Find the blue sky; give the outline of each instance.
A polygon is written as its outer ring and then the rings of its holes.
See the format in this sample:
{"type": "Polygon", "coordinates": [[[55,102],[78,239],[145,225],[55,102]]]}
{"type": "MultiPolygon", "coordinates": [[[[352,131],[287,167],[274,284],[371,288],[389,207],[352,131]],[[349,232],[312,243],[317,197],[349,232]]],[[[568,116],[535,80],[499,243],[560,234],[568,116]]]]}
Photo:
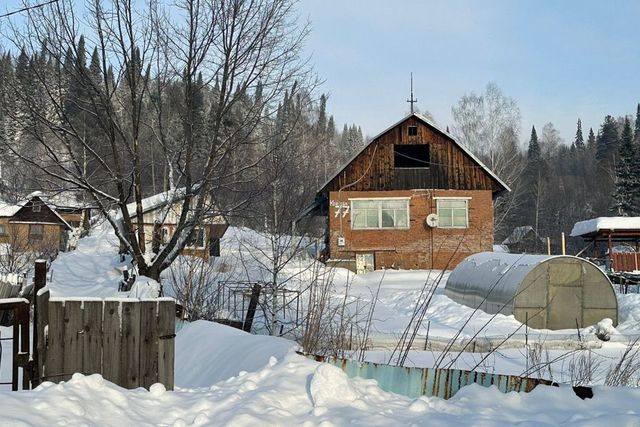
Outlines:
{"type": "MultiPolygon", "coordinates": [[[[360,124],[365,134],[374,135],[399,119],[408,111],[409,73],[413,71],[415,92],[420,110],[428,110],[442,126],[451,125],[451,107],[466,93],[482,91],[488,82],[493,81],[507,94],[517,101],[523,115],[521,139],[526,140],[533,123],[539,130],[546,122],[553,122],[567,141],[574,139],[576,118],[582,118],[584,128],[597,128],[606,114],[620,115],[633,113],[640,98],[640,1],[582,1],[484,0],[480,1],[356,0],[299,0],[300,17],[311,20],[312,30],[306,45],[314,66],[324,83],[320,90],[330,94],[328,107],[340,129],[345,122],[360,124]]],[[[19,7],[21,0],[0,0],[0,13],[19,7]]]]}
{"type": "Polygon", "coordinates": [[[489,81],[496,82],[503,92],[516,100],[523,115],[521,139],[527,139],[532,125],[540,130],[545,123],[553,122],[568,142],[574,139],[577,117],[582,118],[583,127],[596,130],[606,114],[619,115],[634,113],[640,98],[640,2],[636,1],[408,1],[377,1],[301,0],[301,15],[310,19],[313,29],[307,45],[318,73],[325,81],[322,89],[330,94],[328,109],[334,114],[339,127],[345,122],[360,124],[366,134],[373,135],[399,119],[408,111],[409,73],[414,73],[414,90],[420,109],[429,111],[442,126],[451,124],[451,108],[466,92],[481,92],[489,81]]]}

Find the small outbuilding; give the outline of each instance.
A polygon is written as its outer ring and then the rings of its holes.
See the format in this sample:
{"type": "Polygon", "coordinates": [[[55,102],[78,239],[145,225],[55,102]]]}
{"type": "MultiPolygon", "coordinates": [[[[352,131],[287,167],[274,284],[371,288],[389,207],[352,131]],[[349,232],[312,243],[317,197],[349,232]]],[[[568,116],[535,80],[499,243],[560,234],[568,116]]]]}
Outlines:
{"type": "Polygon", "coordinates": [[[618,322],[618,307],[614,288],[605,273],[588,260],[572,256],[526,255],[488,252],[482,252],[468,257],[459,264],[450,275],[446,284],[445,293],[448,297],[461,304],[480,309],[490,314],[497,313],[512,315],[519,321],[537,329],[572,329],[593,325],[605,318],[610,318],[616,326],[618,322]]]}

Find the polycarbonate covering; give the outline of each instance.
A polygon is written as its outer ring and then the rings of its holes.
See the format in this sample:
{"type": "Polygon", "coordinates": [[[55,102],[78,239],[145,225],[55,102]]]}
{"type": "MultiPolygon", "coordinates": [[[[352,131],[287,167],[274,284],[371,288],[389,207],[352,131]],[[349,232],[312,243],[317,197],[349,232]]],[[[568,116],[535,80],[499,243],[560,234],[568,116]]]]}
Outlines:
{"type": "Polygon", "coordinates": [[[514,254],[491,252],[482,252],[468,257],[459,264],[449,276],[445,289],[445,294],[455,301],[473,308],[478,308],[490,314],[499,313],[506,315],[514,315],[517,320],[533,328],[560,329],[572,329],[592,325],[605,318],[611,318],[617,325],[617,302],[613,287],[605,274],[596,266],[587,260],[571,256],[559,256],[514,254]]]}

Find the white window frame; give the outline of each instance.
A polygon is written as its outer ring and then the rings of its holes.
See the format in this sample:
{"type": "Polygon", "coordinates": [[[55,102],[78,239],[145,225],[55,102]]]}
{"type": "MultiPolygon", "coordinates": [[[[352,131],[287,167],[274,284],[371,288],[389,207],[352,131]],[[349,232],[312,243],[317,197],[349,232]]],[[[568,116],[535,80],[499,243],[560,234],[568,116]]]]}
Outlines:
{"type": "Polygon", "coordinates": [[[7,235],[6,224],[0,224],[0,236],[5,236],[7,235]]]}
{"type": "Polygon", "coordinates": [[[202,230],[203,235],[202,246],[200,246],[186,245],[185,248],[190,249],[205,249],[206,247],[207,239],[207,235],[206,228],[204,227],[195,227],[193,233],[195,233],[199,230],[202,230]]]}
{"type": "Polygon", "coordinates": [[[349,198],[350,206],[350,210],[351,230],[403,230],[410,229],[410,197],[374,197],[370,198],[349,198]],[[354,224],[354,203],[360,201],[406,201],[407,226],[382,227],[382,206],[380,203],[377,207],[378,213],[378,227],[356,227],[354,224]]]}
{"type": "MultiPolygon", "coordinates": [[[[436,201],[436,211],[439,219],[438,224],[438,228],[445,229],[469,229],[469,201],[473,198],[469,197],[433,197],[436,201]],[[452,217],[452,226],[442,226],[441,218],[442,218],[440,210],[440,201],[446,201],[461,201],[465,202],[465,226],[457,226],[453,225],[453,214],[452,217]]],[[[445,208],[448,209],[454,209],[452,208],[445,208]]]]}

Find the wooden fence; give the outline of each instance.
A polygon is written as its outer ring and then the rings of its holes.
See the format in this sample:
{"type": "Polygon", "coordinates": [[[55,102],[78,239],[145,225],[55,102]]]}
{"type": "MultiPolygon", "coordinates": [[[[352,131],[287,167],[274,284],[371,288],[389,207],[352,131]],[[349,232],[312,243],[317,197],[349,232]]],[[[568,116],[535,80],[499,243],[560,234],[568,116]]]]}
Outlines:
{"type": "Polygon", "coordinates": [[[617,272],[627,272],[636,271],[640,270],[640,253],[636,252],[626,252],[618,253],[614,252],[612,255],[613,265],[613,269],[617,272]]]}
{"type": "Polygon", "coordinates": [[[43,381],[59,382],[69,380],[74,372],[86,374],[99,373],[106,379],[126,388],[148,387],[157,382],[163,383],[168,390],[174,389],[175,302],[168,298],[144,300],[130,299],[97,299],[93,298],[73,299],[50,298],[47,290],[37,296],[37,310],[34,357],[35,365],[34,386],[43,381]]]}

